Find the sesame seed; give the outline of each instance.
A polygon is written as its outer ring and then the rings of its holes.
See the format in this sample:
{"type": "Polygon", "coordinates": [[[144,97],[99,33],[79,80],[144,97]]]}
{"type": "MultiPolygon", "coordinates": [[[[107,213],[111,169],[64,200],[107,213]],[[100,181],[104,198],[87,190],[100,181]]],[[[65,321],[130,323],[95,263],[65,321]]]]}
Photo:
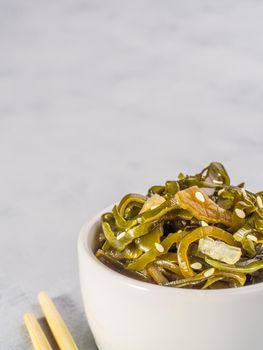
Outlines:
{"type": "Polygon", "coordinates": [[[223,184],[223,182],[218,180],[213,180],[213,183],[216,184],[223,184]]]}
{"type": "Polygon", "coordinates": [[[240,218],[244,219],[246,216],[245,212],[243,210],[236,208],[235,211],[236,215],[240,218]]]}
{"type": "Polygon", "coordinates": [[[200,221],[201,226],[206,227],[204,226],[209,226],[208,223],[207,223],[204,221],[200,221]]]}
{"type": "Polygon", "coordinates": [[[209,277],[214,274],[215,270],[214,268],[212,268],[208,269],[208,270],[204,272],[204,276],[207,277],[209,277]]]}
{"type": "Polygon", "coordinates": [[[222,177],[221,173],[217,173],[218,176],[221,177],[222,177]]]}
{"type": "Polygon", "coordinates": [[[218,195],[220,195],[225,191],[224,187],[222,190],[221,188],[218,192],[218,195]]]}
{"type": "Polygon", "coordinates": [[[249,234],[248,233],[247,238],[255,242],[257,242],[257,237],[251,234],[249,234]]]}
{"type": "Polygon", "coordinates": [[[196,197],[198,201],[203,202],[205,202],[205,198],[203,194],[201,192],[197,191],[195,194],[195,198],[196,197]]]}
{"type": "Polygon", "coordinates": [[[241,188],[241,191],[245,199],[247,196],[247,194],[244,188],[241,188]]]}
{"type": "Polygon", "coordinates": [[[130,229],[129,228],[128,233],[131,238],[136,238],[134,237],[135,233],[134,229],[130,229]]]}
{"type": "Polygon", "coordinates": [[[117,238],[116,236],[117,240],[119,240],[125,236],[126,232],[120,232],[122,233],[118,234],[117,238]]]}
{"type": "Polygon", "coordinates": [[[196,270],[200,270],[202,268],[202,264],[198,262],[194,262],[196,263],[193,263],[189,266],[192,266],[190,267],[196,270]]]}
{"type": "Polygon", "coordinates": [[[157,250],[158,251],[162,253],[163,251],[164,253],[164,247],[160,244],[156,242],[155,245],[155,246],[157,250]]]}
{"type": "Polygon", "coordinates": [[[257,196],[256,200],[257,200],[258,207],[261,209],[263,208],[263,204],[262,199],[260,196],[257,196]]]}
{"type": "Polygon", "coordinates": [[[137,218],[137,223],[140,223],[138,224],[142,223],[142,218],[137,218]]]}

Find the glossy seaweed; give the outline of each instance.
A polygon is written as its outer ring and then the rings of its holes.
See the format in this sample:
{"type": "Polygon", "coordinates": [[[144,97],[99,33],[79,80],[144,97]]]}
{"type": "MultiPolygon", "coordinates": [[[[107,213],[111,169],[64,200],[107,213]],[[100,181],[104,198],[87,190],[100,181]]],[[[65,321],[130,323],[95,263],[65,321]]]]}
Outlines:
{"type": "Polygon", "coordinates": [[[102,231],[96,256],[105,264],[119,272],[143,281],[171,287],[201,289],[213,289],[238,287],[263,281],[263,192],[253,193],[247,190],[243,183],[236,186],[231,185],[229,176],[223,165],[214,161],[195,176],[190,176],[180,173],[177,180],[167,182],[162,186],[154,186],[150,188],[146,196],[138,194],[129,194],[122,198],[118,205],[114,206],[111,212],[106,213],[101,217],[102,231]]]}

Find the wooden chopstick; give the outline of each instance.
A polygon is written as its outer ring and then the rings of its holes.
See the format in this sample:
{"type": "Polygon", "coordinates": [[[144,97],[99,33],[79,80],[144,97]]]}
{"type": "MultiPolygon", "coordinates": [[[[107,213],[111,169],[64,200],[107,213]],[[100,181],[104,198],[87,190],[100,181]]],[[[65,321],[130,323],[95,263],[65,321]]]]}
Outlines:
{"type": "Polygon", "coordinates": [[[26,313],[24,316],[24,321],[28,330],[31,339],[35,349],[38,350],[52,350],[52,349],[48,341],[37,320],[32,313],[26,313]]]}
{"type": "Polygon", "coordinates": [[[52,301],[45,292],[39,292],[38,299],[43,312],[51,330],[61,350],[79,350],[70,332],[61,316],[52,301]]]}

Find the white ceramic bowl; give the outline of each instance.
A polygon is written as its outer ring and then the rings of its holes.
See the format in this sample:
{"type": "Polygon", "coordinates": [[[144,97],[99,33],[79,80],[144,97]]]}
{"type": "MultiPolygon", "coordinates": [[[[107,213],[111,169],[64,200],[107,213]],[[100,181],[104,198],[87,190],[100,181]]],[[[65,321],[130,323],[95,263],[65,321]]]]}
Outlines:
{"type": "Polygon", "coordinates": [[[262,350],[263,342],[263,283],[234,289],[214,290],[195,290],[166,287],[150,284],[133,279],[120,274],[103,265],[94,255],[100,223],[100,217],[103,212],[109,211],[111,206],[90,220],[81,230],[78,243],[79,267],[82,294],[88,321],[99,350],[249,350],[247,349],[262,350]]]}

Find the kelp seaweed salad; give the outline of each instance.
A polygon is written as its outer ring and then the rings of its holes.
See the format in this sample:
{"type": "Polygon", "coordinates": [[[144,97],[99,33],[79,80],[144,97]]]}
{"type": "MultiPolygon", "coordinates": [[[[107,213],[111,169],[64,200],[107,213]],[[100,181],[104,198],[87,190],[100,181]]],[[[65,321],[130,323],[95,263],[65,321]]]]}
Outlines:
{"type": "Polygon", "coordinates": [[[222,164],[214,162],[193,177],[179,173],[177,181],[167,181],[164,186],[154,186],[150,188],[146,196],[138,194],[128,194],[109,212],[101,216],[102,231],[99,235],[99,248],[96,253],[97,258],[111,268],[121,273],[134,278],[159,285],[181,288],[206,289],[233,288],[251,284],[263,281],[263,192],[253,193],[245,189],[244,183],[234,186],[230,184],[230,179],[222,164]]]}

